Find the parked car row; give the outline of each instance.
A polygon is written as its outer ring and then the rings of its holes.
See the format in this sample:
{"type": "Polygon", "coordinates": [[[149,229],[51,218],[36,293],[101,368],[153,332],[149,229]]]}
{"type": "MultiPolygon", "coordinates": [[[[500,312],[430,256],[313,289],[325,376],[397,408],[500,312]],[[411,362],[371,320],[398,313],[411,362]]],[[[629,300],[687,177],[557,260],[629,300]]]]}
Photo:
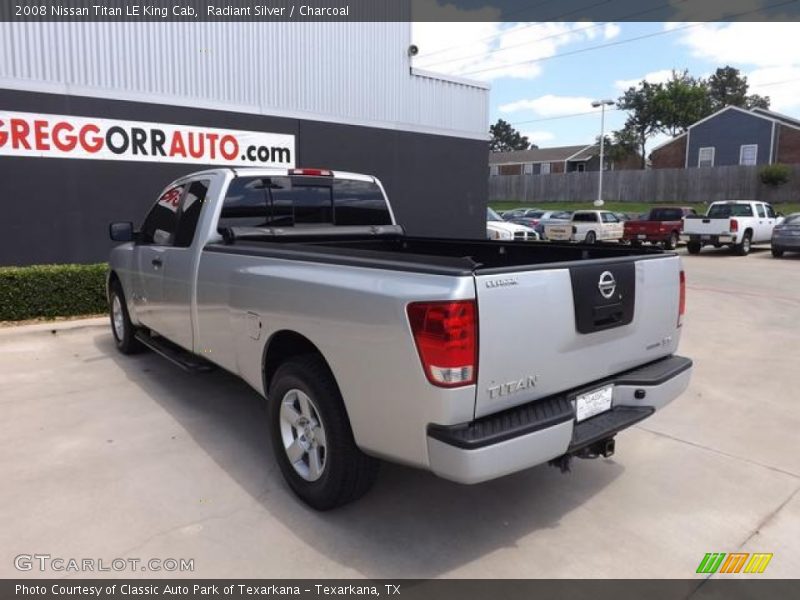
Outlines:
{"type": "Polygon", "coordinates": [[[680,240],[685,240],[689,254],[698,254],[704,246],[710,245],[719,248],[727,244],[739,255],[748,255],[753,244],[771,244],[773,257],[780,258],[787,252],[800,252],[800,213],[794,213],[785,218],[768,203],[759,201],[736,200],[712,203],[705,215],[698,215],[692,207],[668,206],[655,207],[643,215],[633,215],[602,210],[550,211],[534,208],[521,208],[504,212],[501,216],[490,209],[493,217],[487,226],[490,239],[536,239],[593,243],[600,241],[614,241],[639,245],[644,243],[657,244],[668,250],[675,250],[680,240]],[[513,229],[512,225],[534,231],[538,237],[527,237],[513,229]]]}

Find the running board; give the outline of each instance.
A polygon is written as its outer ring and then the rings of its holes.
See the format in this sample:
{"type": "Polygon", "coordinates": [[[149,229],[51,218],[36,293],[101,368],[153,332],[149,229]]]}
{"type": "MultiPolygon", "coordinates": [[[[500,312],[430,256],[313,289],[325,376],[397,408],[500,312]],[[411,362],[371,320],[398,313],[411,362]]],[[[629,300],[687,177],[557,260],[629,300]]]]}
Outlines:
{"type": "Polygon", "coordinates": [[[155,337],[142,331],[135,333],[135,338],[150,349],[186,371],[195,373],[206,372],[210,372],[216,368],[213,364],[185,350],[162,337],[155,337]]]}

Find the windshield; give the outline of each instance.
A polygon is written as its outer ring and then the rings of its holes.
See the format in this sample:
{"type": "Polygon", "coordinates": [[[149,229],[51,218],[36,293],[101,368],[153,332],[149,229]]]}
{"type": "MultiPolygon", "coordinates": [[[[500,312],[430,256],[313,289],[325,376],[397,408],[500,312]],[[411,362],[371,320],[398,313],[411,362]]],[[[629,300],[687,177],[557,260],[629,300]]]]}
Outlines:
{"type": "Polygon", "coordinates": [[[683,215],[682,209],[662,208],[655,208],[657,209],[652,209],[649,215],[649,220],[656,221],[678,221],[682,219],[683,215]]]}
{"type": "Polygon", "coordinates": [[[784,224],[790,224],[796,226],[800,225],[800,213],[796,214],[793,214],[786,217],[784,221],[784,224]]]}
{"type": "Polygon", "coordinates": [[[498,213],[493,210],[492,208],[488,207],[487,208],[487,221],[501,221],[503,220],[498,213]]]}
{"type": "Polygon", "coordinates": [[[753,216],[751,204],[714,204],[709,210],[707,216],[710,218],[716,218],[739,217],[753,216]]]}

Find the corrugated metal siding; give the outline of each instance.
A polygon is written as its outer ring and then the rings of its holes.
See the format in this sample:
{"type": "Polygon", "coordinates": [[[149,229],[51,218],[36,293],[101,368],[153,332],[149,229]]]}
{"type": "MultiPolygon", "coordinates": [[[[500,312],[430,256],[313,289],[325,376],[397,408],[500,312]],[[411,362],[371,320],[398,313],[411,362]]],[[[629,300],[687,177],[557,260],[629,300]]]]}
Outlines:
{"type": "Polygon", "coordinates": [[[411,39],[409,23],[271,23],[249,22],[215,23],[207,22],[185,23],[0,23],[0,86],[151,102],[193,104],[282,116],[296,116],[383,127],[428,131],[485,138],[488,124],[488,91],[478,86],[411,74],[406,52],[411,39]]]}

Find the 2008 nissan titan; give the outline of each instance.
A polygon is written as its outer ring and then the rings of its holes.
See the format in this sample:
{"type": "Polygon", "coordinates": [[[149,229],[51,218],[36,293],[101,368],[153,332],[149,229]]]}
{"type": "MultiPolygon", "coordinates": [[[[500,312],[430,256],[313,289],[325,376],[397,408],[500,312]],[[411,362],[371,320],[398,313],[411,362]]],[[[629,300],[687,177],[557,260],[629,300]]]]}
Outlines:
{"type": "Polygon", "coordinates": [[[685,281],[679,256],[657,249],[617,245],[439,239],[408,236],[397,222],[380,182],[372,176],[316,169],[222,169],[194,173],[167,186],[137,231],[131,223],[112,223],[109,234],[120,243],[111,253],[108,286],[112,330],[118,349],[125,354],[149,347],[187,369],[202,370],[216,365],[240,377],[267,399],[271,439],[281,471],[296,495],[316,509],[329,509],[359,498],[373,484],[380,458],[424,468],[453,481],[474,484],[549,462],[566,467],[570,458],[613,454],[615,434],[652,414],[682,393],[689,383],[693,362],[676,354],[685,304],[685,281]]]}

